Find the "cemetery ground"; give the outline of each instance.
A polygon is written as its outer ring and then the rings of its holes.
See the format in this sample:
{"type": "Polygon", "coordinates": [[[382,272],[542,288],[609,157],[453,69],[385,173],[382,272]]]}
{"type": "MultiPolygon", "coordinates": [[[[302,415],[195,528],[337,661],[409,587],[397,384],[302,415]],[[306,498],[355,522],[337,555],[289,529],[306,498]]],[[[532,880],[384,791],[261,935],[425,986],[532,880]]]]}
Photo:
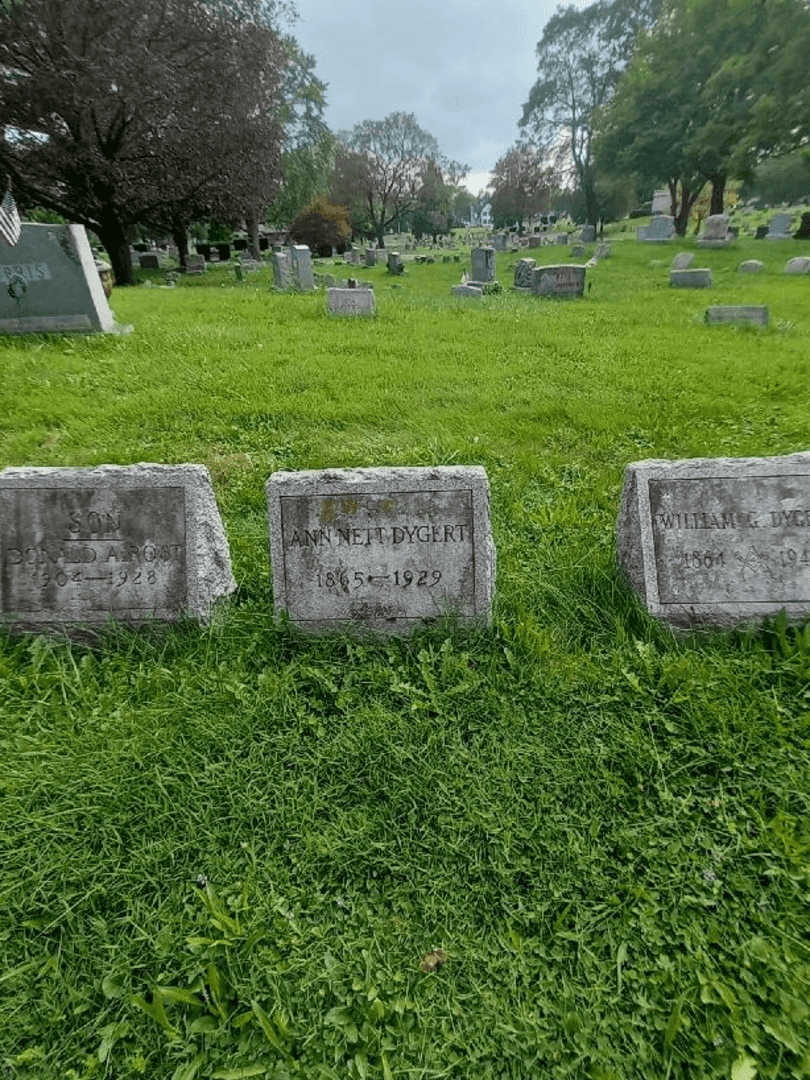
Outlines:
{"type": "Polygon", "coordinates": [[[741,239],[731,248],[697,252],[695,264],[713,269],[712,290],[670,290],[669,264],[690,240],[652,248],[616,235],[611,256],[590,270],[582,300],[551,300],[509,292],[515,260],[576,261],[553,247],[496,256],[503,293],[468,302],[448,295],[465,264],[413,265],[397,280],[380,268],[315,269],[374,281],[378,314],[372,319],[329,318],[323,294],[268,293],[267,281],[237,283],[224,265],[174,288],[115,290],[110,304],[132,335],[3,339],[2,465],[201,462],[208,465],[231,544],[238,594],[211,624],[108,631],[95,647],[41,638],[0,637],[1,843],[0,932],[0,1064],[13,1080],[248,1077],[403,1078],[774,1078],[810,1076],[810,629],[772,620],[758,632],[674,634],[645,614],[615,569],[615,525],[624,466],[642,458],[777,455],[808,448],[810,279],[781,272],[806,244],[741,239]],[[483,464],[491,485],[498,596],[492,630],[463,633],[447,623],[403,639],[308,637],[272,620],[264,481],[276,469],[435,464],[483,464]],[[703,325],[707,305],[768,304],[769,328],[703,325]],[[759,275],[736,273],[739,262],[757,257],[767,264],[759,275]]]}

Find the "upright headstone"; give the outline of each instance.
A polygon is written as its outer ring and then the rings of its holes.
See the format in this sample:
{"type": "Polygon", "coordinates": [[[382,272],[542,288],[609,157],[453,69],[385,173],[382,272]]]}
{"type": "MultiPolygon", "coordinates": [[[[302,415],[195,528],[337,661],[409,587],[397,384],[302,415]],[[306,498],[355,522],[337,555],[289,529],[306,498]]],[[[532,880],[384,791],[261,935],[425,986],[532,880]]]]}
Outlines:
{"type": "Polygon", "coordinates": [[[595,255],[596,259],[599,260],[610,257],[612,253],[612,250],[610,244],[604,243],[597,244],[595,255]]]}
{"type": "Polygon", "coordinates": [[[189,254],[186,259],[186,272],[189,274],[200,274],[206,272],[206,263],[205,258],[201,255],[191,255],[189,254]]]}
{"type": "Polygon", "coordinates": [[[634,463],[627,468],[617,530],[618,562],[651,614],[676,627],[708,626],[724,628],[757,621],[785,610],[789,618],[805,620],[810,616],[810,452],[774,458],[698,459],[671,462],[653,460],[634,463]]]}
{"type": "Polygon", "coordinates": [[[83,226],[23,224],[19,241],[13,249],[0,242],[0,335],[68,331],[93,332],[114,330],[114,322],[83,226]]]}
{"type": "Polygon", "coordinates": [[[785,267],[785,274],[805,274],[810,273],[810,257],[797,257],[788,261],[785,267]]]}
{"type": "Polygon", "coordinates": [[[710,269],[706,268],[692,268],[679,270],[675,269],[670,271],[670,284],[672,287],[685,288],[710,288],[712,285],[712,274],[710,269]]]}
{"type": "Polygon", "coordinates": [[[575,297],[583,295],[586,275],[586,266],[574,264],[563,264],[561,265],[539,266],[534,269],[532,277],[532,289],[537,296],[575,297]]]}
{"type": "Polygon", "coordinates": [[[495,551],[489,524],[489,489],[485,469],[476,466],[420,468],[382,468],[273,473],[267,483],[275,614],[286,613],[293,624],[314,631],[357,627],[405,634],[448,613],[471,625],[490,621],[495,573],[495,551]]]}
{"type": "Polygon", "coordinates": [[[352,287],[343,288],[331,287],[327,289],[327,309],[330,314],[363,315],[373,315],[375,311],[374,293],[372,289],[352,287]]]}
{"type": "Polygon", "coordinates": [[[273,251],[271,256],[273,269],[274,280],[274,284],[277,289],[285,290],[291,285],[291,269],[289,253],[284,251],[273,251]]]}
{"type": "Polygon", "coordinates": [[[672,265],[672,270],[682,270],[690,267],[694,260],[694,254],[689,252],[682,252],[675,256],[672,265]]]}
{"type": "Polygon", "coordinates": [[[394,275],[399,275],[403,273],[404,269],[404,265],[400,260],[399,252],[392,251],[387,254],[387,272],[394,275]]]}
{"type": "Polygon", "coordinates": [[[521,242],[521,246],[527,246],[530,248],[537,248],[542,246],[542,235],[530,235],[528,238],[522,238],[521,242]],[[529,241],[524,243],[526,239],[529,241]]]}
{"type": "Polygon", "coordinates": [[[556,234],[555,243],[558,245],[567,245],[569,241],[568,235],[564,233],[556,234]]]}
{"type": "Polygon", "coordinates": [[[649,226],[645,227],[639,227],[637,230],[637,239],[640,241],[656,243],[666,242],[671,240],[675,234],[674,218],[663,214],[652,217],[649,226]]]}
{"type": "Polygon", "coordinates": [[[745,273],[759,273],[765,269],[765,264],[758,260],[746,260],[739,265],[738,270],[745,273]]]}
{"type": "Polygon", "coordinates": [[[479,247],[471,249],[471,279],[476,282],[486,283],[495,279],[495,249],[491,247],[479,247]]]}
{"type": "Polygon", "coordinates": [[[535,259],[523,258],[516,263],[514,277],[514,288],[532,290],[533,274],[536,266],[535,259]]]}
{"type": "Polygon", "coordinates": [[[769,225],[769,229],[765,238],[777,240],[790,238],[791,234],[791,215],[786,213],[781,213],[774,216],[769,225]]]}
{"type": "Polygon", "coordinates": [[[377,262],[376,251],[372,248],[367,248],[365,254],[365,263],[366,267],[375,267],[377,262]]]}
{"type": "Polygon", "coordinates": [[[207,470],[203,465],[141,465],[90,468],[9,468],[0,473],[0,623],[13,629],[38,632],[49,628],[100,627],[112,619],[130,624],[176,620],[185,614],[206,618],[218,598],[234,591],[228,547],[207,470]]]}
{"type": "Polygon", "coordinates": [[[159,257],[155,251],[151,253],[143,253],[139,255],[139,264],[141,269],[158,270],[160,269],[159,257]]]}
{"type": "Polygon", "coordinates": [[[729,230],[729,219],[727,214],[715,214],[707,217],[704,223],[703,229],[696,242],[699,247],[715,248],[728,246],[734,239],[729,230]]]}
{"type": "Polygon", "coordinates": [[[596,237],[596,229],[594,225],[586,224],[582,229],[580,236],[580,241],[585,244],[592,243],[596,237]]]}
{"type": "Polygon", "coordinates": [[[295,285],[301,291],[311,291],[314,287],[313,273],[310,248],[306,245],[292,245],[291,250],[291,264],[295,278],[295,285]]]}

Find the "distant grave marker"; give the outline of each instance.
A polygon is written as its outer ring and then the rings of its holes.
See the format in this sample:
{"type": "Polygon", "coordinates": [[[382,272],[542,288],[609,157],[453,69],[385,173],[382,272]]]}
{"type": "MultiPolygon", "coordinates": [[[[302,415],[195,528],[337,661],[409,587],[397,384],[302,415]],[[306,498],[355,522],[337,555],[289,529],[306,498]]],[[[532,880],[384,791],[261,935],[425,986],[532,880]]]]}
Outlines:
{"type": "Polygon", "coordinates": [[[791,238],[791,215],[786,213],[782,213],[774,216],[769,224],[768,231],[765,238],[775,240],[791,238]]]}
{"type": "Polygon", "coordinates": [[[11,629],[33,631],[89,626],[97,628],[112,619],[135,625],[154,620],[174,621],[184,614],[206,617],[217,598],[234,591],[228,547],[207,470],[199,465],[170,466],[142,464],[128,467],[104,466],[91,469],[65,468],[9,468],[0,473],[0,622],[11,629]]]}
{"type": "Polygon", "coordinates": [[[805,619],[810,615],[810,453],[803,452],[779,458],[697,459],[672,462],[651,460],[634,463],[627,467],[617,530],[618,561],[651,614],[675,627],[710,626],[724,629],[776,615],[783,607],[790,618],[805,619]]]}
{"type": "Polygon", "coordinates": [[[277,616],[286,611],[292,623],[309,630],[361,628],[403,633],[450,613],[468,623],[489,623],[495,575],[495,552],[489,524],[489,488],[485,471],[479,466],[458,467],[357,469],[274,473],[267,483],[274,599],[277,616]]]}
{"type": "Polygon", "coordinates": [[[331,287],[327,289],[327,309],[330,314],[361,315],[375,315],[375,301],[373,289],[349,287],[345,288],[331,287]]]}
{"type": "Polygon", "coordinates": [[[539,266],[532,271],[532,288],[534,293],[539,296],[573,297],[582,296],[584,292],[586,273],[586,266],[575,264],[563,264],[559,265],[539,266]]]}
{"type": "Polygon", "coordinates": [[[670,271],[670,284],[673,287],[684,288],[710,288],[712,285],[712,277],[711,270],[707,268],[674,269],[670,271]]]}
{"type": "Polygon", "coordinates": [[[718,305],[707,308],[705,317],[707,324],[746,324],[767,327],[769,320],[769,310],[767,306],[738,305],[718,305]]]}
{"type": "Polygon", "coordinates": [[[114,331],[115,325],[83,226],[22,224],[20,239],[14,249],[0,243],[0,335],[70,331],[89,332],[114,331]]]}

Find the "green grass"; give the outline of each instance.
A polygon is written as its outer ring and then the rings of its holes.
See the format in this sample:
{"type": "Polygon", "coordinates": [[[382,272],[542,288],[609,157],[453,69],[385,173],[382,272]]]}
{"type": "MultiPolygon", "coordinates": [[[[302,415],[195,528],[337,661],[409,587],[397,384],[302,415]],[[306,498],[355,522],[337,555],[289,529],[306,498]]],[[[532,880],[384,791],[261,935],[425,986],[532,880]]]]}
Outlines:
{"type": "MultiPolygon", "coordinates": [[[[783,264],[807,245],[748,241],[695,257],[715,274],[711,292],[669,290],[668,265],[691,242],[652,248],[618,237],[582,301],[556,302],[504,293],[468,303],[448,295],[466,264],[415,266],[393,283],[382,268],[341,271],[326,259],[318,270],[374,280],[379,314],[372,320],[329,319],[322,295],[278,295],[251,278],[237,287],[224,266],[172,289],[115,290],[112,305],[131,336],[0,340],[4,379],[0,463],[49,465],[190,461],[208,464],[229,536],[239,592],[214,625],[110,632],[96,649],[37,638],[0,638],[0,1063],[13,1080],[205,1080],[216,1077],[463,1078],[733,1078],[810,1076],[810,818],[810,630],[772,622],[762,632],[673,636],[642,612],[615,570],[615,523],[624,466],[638,458],[780,454],[808,448],[809,279],[783,276],[783,264]],[[429,628],[406,640],[311,639],[273,623],[263,483],[275,468],[456,463],[487,467],[498,556],[498,601],[491,633],[429,628]],[[703,325],[708,303],[766,303],[772,311],[769,330],[703,325]],[[735,272],[743,258],[763,258],[768,271],[753,278],[735,272]],[[419,962],[436,947],[448,958],[435,972],[422,972],[419,962]]],[[[508,287],[517,255],[498,255],[499,278],[508,287]]],[[[571,254],[542,248],[526,254],[548,263],[571,254]]]]}

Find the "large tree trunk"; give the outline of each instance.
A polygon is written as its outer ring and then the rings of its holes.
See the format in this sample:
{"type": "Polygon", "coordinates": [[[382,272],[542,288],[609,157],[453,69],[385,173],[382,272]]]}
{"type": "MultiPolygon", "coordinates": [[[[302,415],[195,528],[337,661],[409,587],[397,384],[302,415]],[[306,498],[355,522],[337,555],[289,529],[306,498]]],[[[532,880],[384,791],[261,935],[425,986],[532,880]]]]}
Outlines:
{"type": "Polygon", "coordinates": [[[722,214],[724,207],[724,194],[726,183],[726,173],[711,176],[712,189],[711,198],[710,215],[722,214]]]}
{"type": "MultiPolygon", "coordinates": [[[[685,236],[689,223],[692,208],[700,193],[702,186],[693,191],[687,186],[681,184],[681,200],[678,206],[676,194],[673,204],[674,210],[674,223],[677,236],[685,236]]],[[[675,186],[677,191],[677,180],[675,186]]],[[[672,190],[672,184],[669,189],[672,190]]]]}
{"type": "Polygon", "coordinates": [[[114,209],[108,208],[102,212],[97,233],[110,259],[115,279],[115,285],[119,287],[134,285],[134,281],[130,249],[125,232],[114,209]]]}
{"type": "Polygon", "coordinates": [[[172,236],[175,244],[178,249],[178,256],[181,269],[184,273],[187,269],[188,247],[188,233],[185,224],[175,220],[172,224],[172,236]]]}
{"type": "Polygon", "coordinates": [[[246,225],[248,236],[248,248],[251,258],[255,260],[260,260],[259,232],[259,208],[253,204],[247,210],[245,215],[246,225]]]}

